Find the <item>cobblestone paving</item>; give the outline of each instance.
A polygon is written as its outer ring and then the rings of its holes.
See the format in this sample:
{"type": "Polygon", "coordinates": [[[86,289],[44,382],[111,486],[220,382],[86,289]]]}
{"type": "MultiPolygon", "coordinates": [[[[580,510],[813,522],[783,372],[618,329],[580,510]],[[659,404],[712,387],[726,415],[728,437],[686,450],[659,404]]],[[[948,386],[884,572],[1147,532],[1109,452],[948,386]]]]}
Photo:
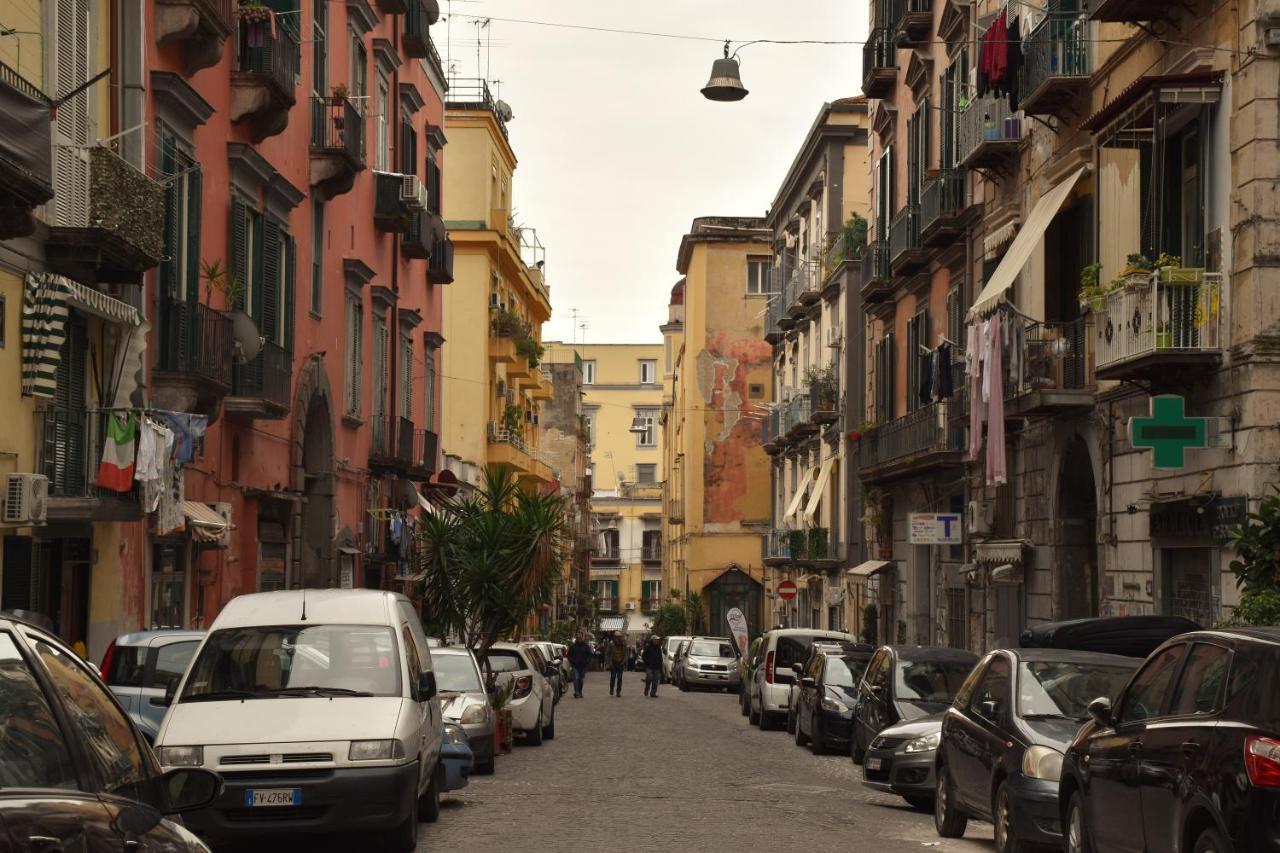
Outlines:
{"type": "Polygon", "coordinates": [[[565,697],[557,707],[556,738],[539,747],[516,746],[513,754],[499,757],[495,776],[474,778],[466,789],[446,796],[440,822],[424,828],[419,850],[505,851],[514,847],[543,851],[646,853],[650,851],[785,851],[789,853],[832,851],[992,853],[990,826],[972,823],[965,839],[950,841],[936,836],[930,815],[912,809],[899,799],[867,790],[859,784],[860,769],[844,756],[814,757],[782,731],[761,732],[741,716],[735,695],[697,692],[682,693],[665,684],[657,699],[643,698],[640,677],[629,673],[623,698],[610,698],[604,673],[590,673],[584,700],[565,697]]]}

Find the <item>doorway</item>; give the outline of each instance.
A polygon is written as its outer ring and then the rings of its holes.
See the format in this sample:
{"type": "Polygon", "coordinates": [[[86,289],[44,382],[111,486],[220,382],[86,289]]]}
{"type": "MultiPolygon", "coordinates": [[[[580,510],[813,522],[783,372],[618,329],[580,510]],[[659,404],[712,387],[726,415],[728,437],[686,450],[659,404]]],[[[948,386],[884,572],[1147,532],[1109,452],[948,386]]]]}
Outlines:
{"type": "Polygon", "coordinates": [[[745,616],[749,631],[753,635],[760,633],[760,611],[763,588],[761,584],[737,566],[733,566],[715,579],[704,588],[703,597],[708,602],[710,619],[708,630],[717,635],[728,632],[727,613],[734,608],[739,609],[745,616]]]}
{"type": "Polygon", "coordinates": [[[1101,605],[1097,545],[1097,498],[1092,464],[1085,441],[1077,437],[1069,444],[1063,459],[1059,480],[1058,497],[1059,534],[1057,570],[1058,619],[1070,619],[1100,616],[1101,605]]]}
{"type": "Polygon", "coordinates": [[[335,581],[332,557],[334,529],[334,494],[335,488],[332,420],[327,397],[316,395],[310,402],[307,409],[302,451],[303,485],[304,500],[301,513],[301,585],[312,588],[333,586],[335,581]]]}

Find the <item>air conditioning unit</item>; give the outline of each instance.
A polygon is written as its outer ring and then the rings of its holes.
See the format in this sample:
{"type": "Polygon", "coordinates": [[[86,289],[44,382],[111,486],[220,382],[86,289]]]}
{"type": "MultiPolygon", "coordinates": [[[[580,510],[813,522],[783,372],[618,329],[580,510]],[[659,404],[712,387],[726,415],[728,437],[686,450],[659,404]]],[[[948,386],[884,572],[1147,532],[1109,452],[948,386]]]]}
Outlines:
{"type": "Polygon", "coordinates": [[[498,429],[497,422],[493,420],[487,421],[487,435],[491,438],[496,436],[498,429]]]}
{"type": "Polygon", "coordinates": [[[31,473],[16,473],[8,475],[4,497],[3,522],[8,525],[42,525],[46,522],[48,491],[48,480],[47,476],[31,473]]]}
{"type": "Polygon", "coordinates": [[[419,210],[425,210],[427,203],[427,194],[425,186],[417,175],[413,174],[401,175],[400,196],[401,202],[407,207],[419,210]]]}
{"type": "Polygon", "coordinates": [[[500,295],[496,292],[491,292],[490,297],[489,304],[491,308],[501,308],[500,295]]]}
{"type": "Polygon", "coordinates": [[[842,341],[842,328],[837,326],[828,327],[827,334],[827,346],[833,348],[840,348],[842,341]]]}
{"type": "Polygon", "coordinates": [[[987,500],[970,500],[967,506],[967,530],[969,534],[982,535],[990,534],[994,524],[994,502],[987,500]]]}
{"type": "Polygon", "coordinates": [[[505,401],[508,405],[515,405],[515,395],[514,390],[508,388],[504,393],[504,397],[505,401]]]}
{"type": "Polygon", "coordinates": [[[497,389],[498,395],[505,397],[506,389],[506,384],[504,380],[498,380],[497,389]]]}
{"type": "Polygon", "coordinates": [[[632,601],[628,601],[625,606],[625,610],[630,611],[634,611],[636,608],[636,604],[632,601]]]}

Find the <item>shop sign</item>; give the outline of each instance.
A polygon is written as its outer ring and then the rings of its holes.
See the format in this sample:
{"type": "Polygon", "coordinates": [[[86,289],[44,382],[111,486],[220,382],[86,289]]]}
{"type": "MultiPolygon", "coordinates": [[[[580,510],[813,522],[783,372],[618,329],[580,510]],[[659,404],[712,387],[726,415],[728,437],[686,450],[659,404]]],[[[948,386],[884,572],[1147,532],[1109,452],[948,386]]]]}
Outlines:
{"type": "Polygon", "coordinates": [[[1177,395],[1160,395],[1150,398],[1150,416],[1143,418],[1130,418],[1128,426],[1131,445],[1136,449],[1152,449],[1152,467],[1159,469],[1180,469],[1186,465],[1186,450],[1209,447],[1209,418],[1189,417],[1185,414],[1185,398],[1177,395]]]}
{"type": "Polygon", "coordinates": [[[1181,539],[1213,539],[1226,542],[1230,537],[1230,531],[1244,520],[1247,513],[1247,498],[1243,496],[1228,497],[1190,498],[1173,501],[1156,503],[1151,506],[1149,529],[1151,537],[1181,539]]]}
{"type": "Polygon", "coordinates": [[[910,513],[909,518],[909,542],[913,544],[934,545],[962,545],[962,532],[961,513],[910,513]]]}

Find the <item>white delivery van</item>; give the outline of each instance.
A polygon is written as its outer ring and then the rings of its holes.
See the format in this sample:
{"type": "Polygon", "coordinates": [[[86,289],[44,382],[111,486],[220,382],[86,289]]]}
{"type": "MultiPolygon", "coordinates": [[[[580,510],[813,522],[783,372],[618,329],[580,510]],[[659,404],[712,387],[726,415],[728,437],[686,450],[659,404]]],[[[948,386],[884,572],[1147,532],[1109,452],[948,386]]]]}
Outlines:
{"type": "Polygon", "coordinates": [[[438,815],[442,768],[439,762],[443,725],[428,645],[418,615],[407,597],[382,590],[286,590],[235,597],[216,619],[175,692],[156,739],[156,751],[163,767],[203,767],[221,774],[227,787],[210,808],[184,816],[187,825],[202,836],[234,846],[236,839],[307,833],[376,832],[390,849],[414,850],[419,821],[433,821],[438,815]]]}

